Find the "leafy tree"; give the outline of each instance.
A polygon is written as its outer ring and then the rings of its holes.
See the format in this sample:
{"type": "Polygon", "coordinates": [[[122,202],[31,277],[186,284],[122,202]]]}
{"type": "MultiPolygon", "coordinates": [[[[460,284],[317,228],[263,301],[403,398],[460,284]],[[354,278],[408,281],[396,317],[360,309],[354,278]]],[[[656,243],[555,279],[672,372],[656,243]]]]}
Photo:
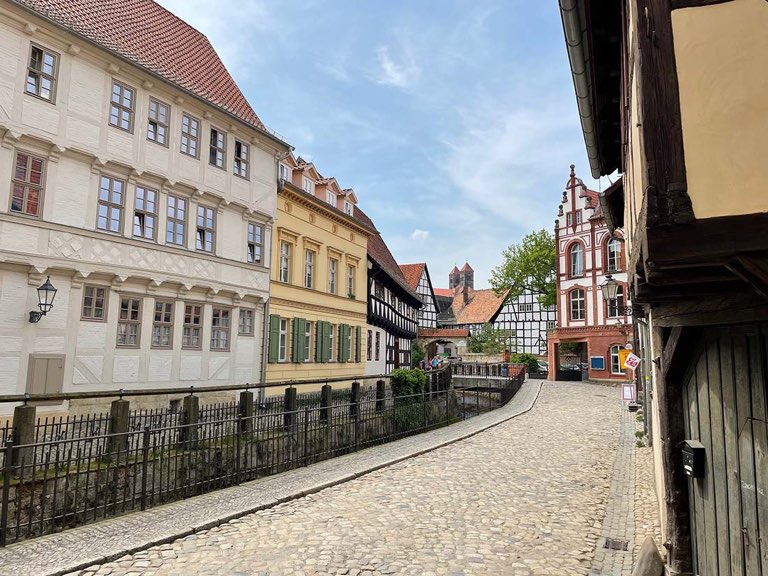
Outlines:
{"type": "Polygon", "coordinates": [[[538,300],[542,306],[551,306],[557,304],[555,278],[557,253],[554,236],[545,229],[536,232],[532,232],[525,236],[520,244],[511,244],[503,253],[504,263],[492,270],[490,282],[498,295],[509,289],[509,298],[516,298],[527,289],[539,294],[538,300]]]}
{"type": "Polygon", "coordinates": [[[511,334],[509,331],[494,328],[491,324],[484,324],[481,331],[474,334],[469,337],[468,344],[469,351],[473,353],[496,354],[500,353],[505,349],[507,340],[511,334]]]}
{"type": "Polygon", "coordinates": [[[519,364],[526,364],[528,367],[528,373],[535,373],[539,372],[539,364],[538,360],[534,355],[527,353],[519,353],[513,355],[510,359],[512,363],[519,364]]]}
{"type": "Polygon", "coordinates": [[[424,348],[417,340],[413,340],[411,348],[411,366],[418,366],[425,356],[425,352],[424,348]]]}

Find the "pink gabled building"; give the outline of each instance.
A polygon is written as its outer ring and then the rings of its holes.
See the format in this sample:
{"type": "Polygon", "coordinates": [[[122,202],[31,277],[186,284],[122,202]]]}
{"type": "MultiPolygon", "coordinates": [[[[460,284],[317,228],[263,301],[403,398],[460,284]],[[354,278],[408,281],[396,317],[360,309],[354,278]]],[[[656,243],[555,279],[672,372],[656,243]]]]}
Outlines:
{"type": "Polygon", "coordinates": [[[620,367],[619,352],[632,338],[632,319],[624,313],[627,305],[627,279],[624,243],[619,230],[614,237],[609,231],[599,200],[599,193],[588,189],[575,173],[575,167],[571,164],[571,172],[564,191],[555,224],[555,239],[557,247],[557,327],[548,334],[549,379],[569,379],[626,381],[632,376],[620,367]],[[610,275],[619,285],[617,300],[610,303],[604,299],[600,286],[607,280],[610,275]]]}

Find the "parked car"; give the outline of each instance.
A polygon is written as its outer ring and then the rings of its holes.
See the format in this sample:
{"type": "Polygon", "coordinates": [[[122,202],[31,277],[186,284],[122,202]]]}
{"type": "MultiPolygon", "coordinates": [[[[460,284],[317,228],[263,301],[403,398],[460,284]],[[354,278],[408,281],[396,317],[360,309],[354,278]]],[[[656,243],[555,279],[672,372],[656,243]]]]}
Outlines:
{"type": "Polygon", "coordinates": [[[548,373],[548,362],[542,361],[538,361],[538,371],[541,372],[548,373]]]}

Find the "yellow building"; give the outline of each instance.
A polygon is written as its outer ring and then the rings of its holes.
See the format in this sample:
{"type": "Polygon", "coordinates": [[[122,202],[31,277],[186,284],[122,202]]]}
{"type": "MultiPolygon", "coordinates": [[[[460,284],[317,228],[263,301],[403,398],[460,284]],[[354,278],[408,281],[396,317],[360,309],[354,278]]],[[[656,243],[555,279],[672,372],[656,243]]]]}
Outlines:
{"type": "Polygon", "coordinates": [[[312,164],[290,155],[279,164],[277,218],[271,250],[272,254],[271,293],[269,309],[269,340],[267,382],[288,380],[356,376],[364,373],[367,306],[366,268],[368,238],[376,231],[353,217],[357,200],[352,189],[342,190],[334,178],[323,178],[312,164]]]}

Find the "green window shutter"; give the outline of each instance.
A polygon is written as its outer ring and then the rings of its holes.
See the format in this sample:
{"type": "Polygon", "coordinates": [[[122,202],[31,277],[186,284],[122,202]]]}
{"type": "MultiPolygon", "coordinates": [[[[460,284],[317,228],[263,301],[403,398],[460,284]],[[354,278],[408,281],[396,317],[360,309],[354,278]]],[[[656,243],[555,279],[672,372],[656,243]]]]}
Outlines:
{"type": "Polygon", "coordinates": [[[277,315],[270,315],[269,320],[269,337],[268,360],[270,362],[277,362],[279,354],[279,339],[280,317],[277,315]]]}
{"type": "Polygon", "coordinates": [[[298,337],[298,318],[294,317],[291,321],[291,353],[290,355],[291,361],[295,363],[299,361],[298,352],[299,354],[298,337]]]}
{"type": "Polygon", "coordinates": [[[361,361],[361,327],[356,325],[355,330],[355,362],[358,363],[361,361]]]}
{"type": "Polygon", "coordinates": [[[298,356],[299,362],[304,362],[307,360],[305,351],[307,343],[306,330],[307,323],[305,319],[300,318],[298,322],[299,331],[298,336],[299,349],[298,356]]]}
{"type": "Polygon", "coordinates": [[[323,347],[323,362],[330,362],[330,325],[328,322],[324,322],[323,347]]]}
{"type": "Polygon", "coordinates": [[[350,342],[349,338],[350,334],[350,326],[345,324],[343,326],[343,353],[342,362],[349,362],[350,358],[350,342]]]}

